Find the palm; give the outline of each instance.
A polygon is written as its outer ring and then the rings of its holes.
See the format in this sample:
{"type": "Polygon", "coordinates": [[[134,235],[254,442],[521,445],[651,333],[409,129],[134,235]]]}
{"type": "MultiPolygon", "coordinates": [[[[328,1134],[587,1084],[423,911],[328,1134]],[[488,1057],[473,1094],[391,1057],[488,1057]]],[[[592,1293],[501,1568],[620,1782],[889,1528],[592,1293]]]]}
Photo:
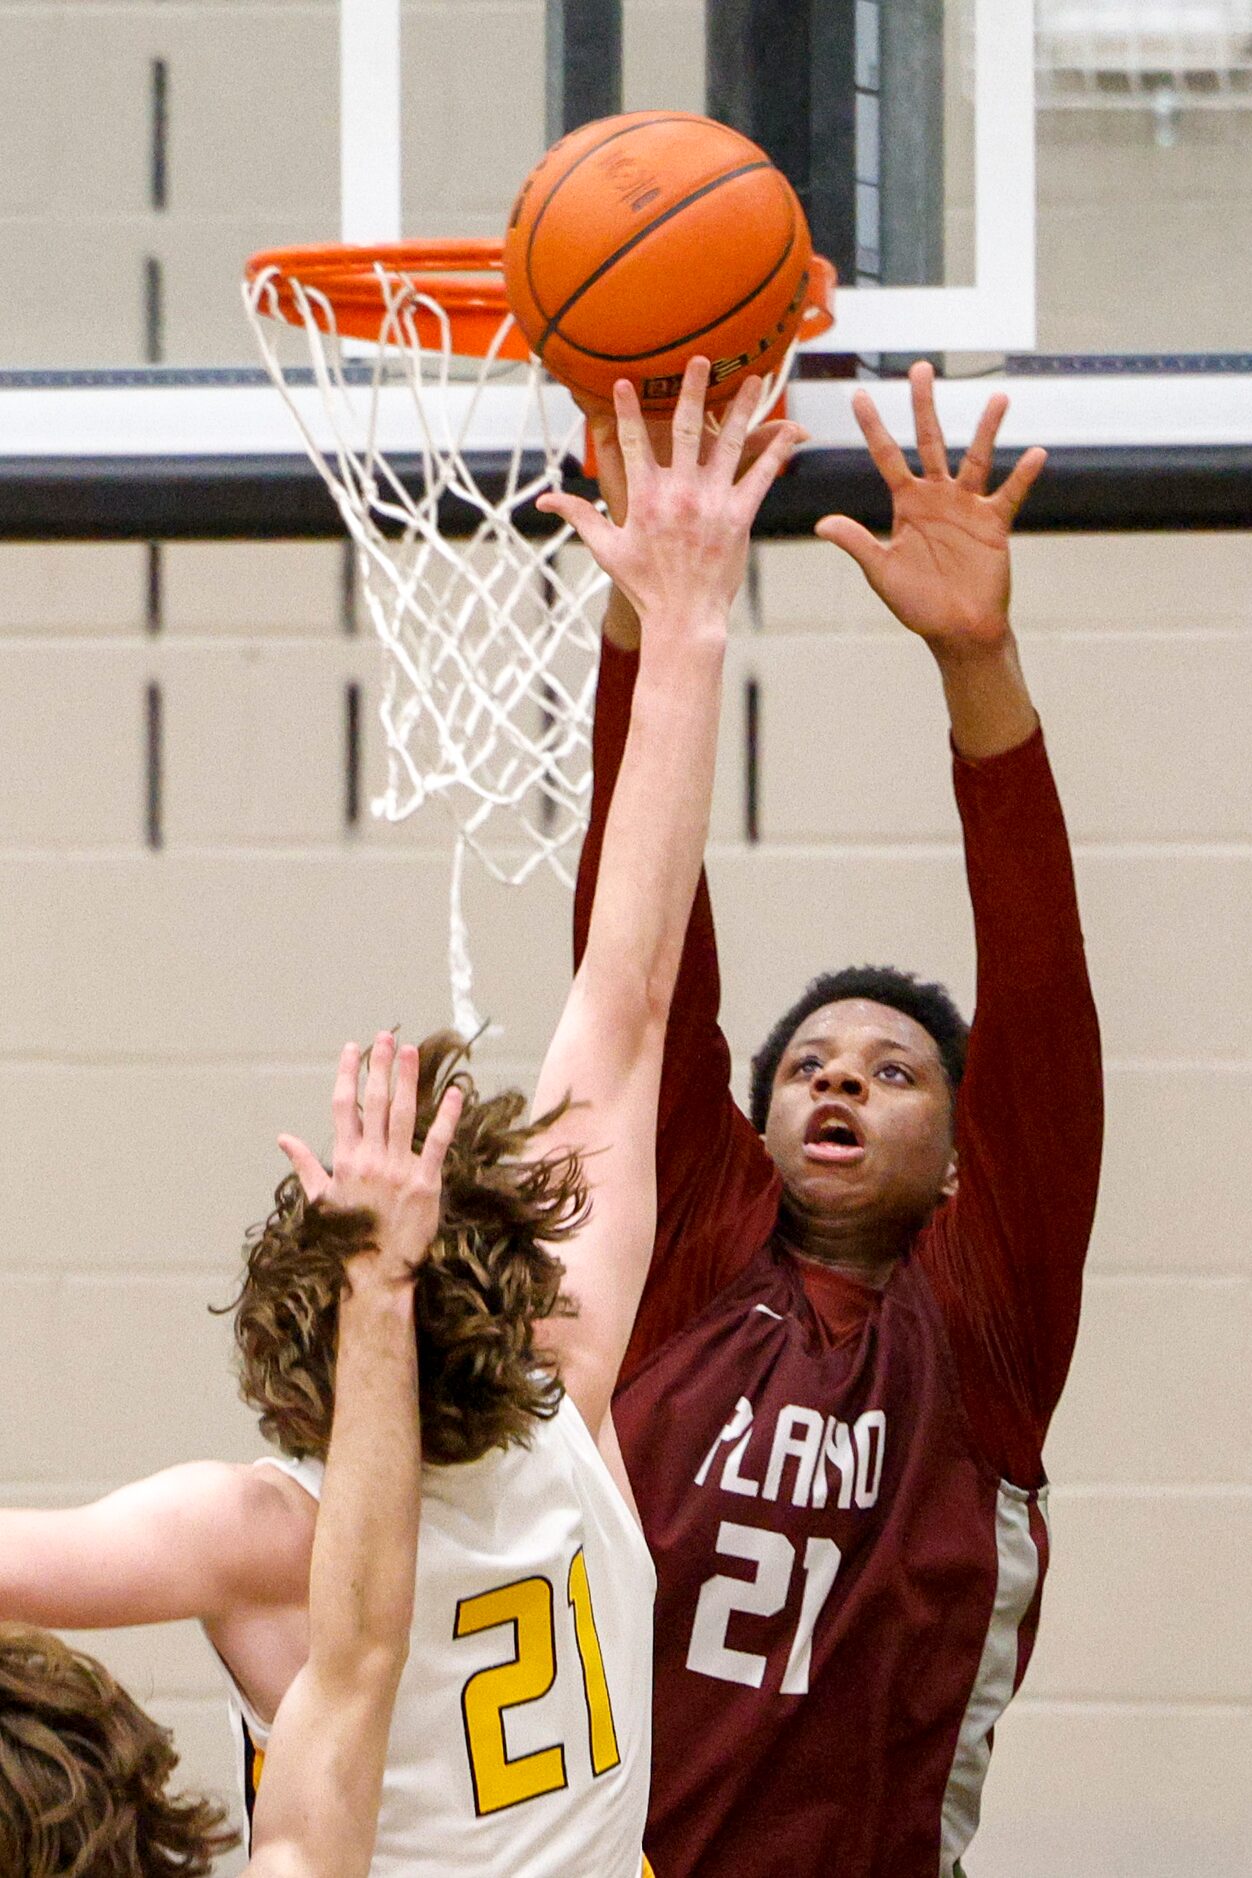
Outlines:
{"type": "Polygon", "coordinates": [[[852,554],[875,590],[905,626],[939,650],[960,653],[995,644],[1007,632],[1010,573],[1008,545],[1012,523],[1046,458],[1043,450],[1028,450],[995,493],[987,494],[996,436],[1008,402],[1002,397],[991,399],[955,476],[950,472],[945,444],[934,406],[932,369],[923,363],[910,372],[921,474],[916,476],[865,392],[856,394],[853,408],[874,461],[893,497],[893,525],[890,539],[884,543],[848,516],[830,516],[817,524],[817,533],[852,554]]]}
{"type": "Polygon", "coordinates": [[[1010,585],[1009,530],[985,498],[970,494],[951,481],[943,485],[917,479],[895,500],[892,535],[882,559],[867,574],[876,592],[907,627],[927,639],[978,639],[988,636],[1007,612],[1010,585]]]}
{"type": "Polygon", "coordinates": [[[438,1227],[442,1165],[461,1110],[461,1091],[449,1084],[419,1153],[414,1151],[419,1065],[418,1050],[406,1044],[397,1051],[394,1034],[380,1031],[370,1052],[363,1101],[357,1099],[363,1051],[354,1042],[343,1046],[331,1103],[336,1132],[331,1174],[297,1136],[281,1135],[278,1140],[300,1180],[307,1200],[347,1212],[364,1211],[374,1216],[373,1264],[385,1279],[405,1283],[424,1255],[438,1227]],[[394,1091],[390,1088],[393,1062],[396,1070],[394,1091]]]}

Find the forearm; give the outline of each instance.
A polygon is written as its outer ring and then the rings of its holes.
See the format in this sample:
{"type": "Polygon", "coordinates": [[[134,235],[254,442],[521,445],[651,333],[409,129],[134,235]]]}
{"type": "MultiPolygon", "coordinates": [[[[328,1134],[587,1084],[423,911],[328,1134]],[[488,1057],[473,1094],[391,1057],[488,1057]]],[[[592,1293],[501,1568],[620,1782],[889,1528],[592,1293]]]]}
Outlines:
{"type": "Polygon", "coordinates": [[[592,792],[588,825],[580,853],[573,907],[573,963],[578,969],[586,944],[607,819],[629,730],[631,706],[639,656],[619,649],[606,635],[601,647],[592,730],[592,792]]]}
{"type": "Polygon", "coordinates": [[[338,1674],[349,1681],[362,1672],[364,1657],[404,1657],[411,1619],[420,1499],[421,1447],[412,1291],[360,1281],[358,1289],[341,1303],[335,1385],[335,1413],[310,1574],[310,1657],[323,1675],[338,1674]]]}
{"type": "Polygon", "coordinates": [[[671,644],[658,624],[653,641],[646,632],[625,748],[608,816],[582,971],[586,991],[643,999],[653,1014],[669,1006],[707,834],[717,743],[717,723],[725,649],[725,621],[712,618],[701,631],[685,631],[680,643],[671,644]]]}
{"type": "Polygon", "coordinates": [[[1096,1204],[1102,1138],[1102,1080],[1099,1028],[1084,957],[1079,911],[1064,820],[1040,733],[993,760],[955,762],[978,955],[977,1001],[957,1110],[957,1139],[961,1173],[956,1200],[930,1238],[923,1258],[941,1301],[961,1374],[977,1382],[976,1436],[1000,1472],[1024,1485],[1033,1485],[1038,1447],[1064,1381],[1078,1321],[1084,1260],[1096,1204]]]}
{"type": "Polygon", "coordinates": [[[975,761],[1001,755],[1025,742],[1038,726],[1038,718],[1028,691],[1011,629],[1007,627],[1000,644],[966,651],[934,651],[944,690],[954,746],[961,756],[975,761]]]}

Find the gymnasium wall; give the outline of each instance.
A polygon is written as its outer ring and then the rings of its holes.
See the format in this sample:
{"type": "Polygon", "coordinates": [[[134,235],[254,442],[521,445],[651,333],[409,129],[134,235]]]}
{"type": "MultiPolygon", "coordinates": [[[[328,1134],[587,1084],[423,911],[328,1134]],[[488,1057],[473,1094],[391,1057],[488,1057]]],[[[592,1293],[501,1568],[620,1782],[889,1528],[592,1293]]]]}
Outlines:
{"type": "MultiPolygon", "coordinates": [[[[440,819],[346,831],[345,686],[376,690],[377,661],[348,601],[339,545],[0,547],[0,1138],[7,1144],[0,1263],[0,1502],[63,1505],[188,1457],[250,1458],[261,1448],[230,1381],[228,1323],[207,1313],[230,1297],[243,1226],[263,1213],[283,1165],[272,1138],[283,1127],[325,1142],[330,1072],[341,1040],[399,1021],[415,1037],[445,1018],[446,830],[440,819]],[[162,708],[159,804],[148,759],[152,687],[162,708]]],[[[1239,1878],[1252,1860],[1252,1632],[1249,1627],[1252,1134],[1252,538],[1023,538],[1016,553],[1016,622],[1068,811],[1109,1062],[1110,1143],[1081,1340],[1049,1449],[1055,1555],[1036,1662],[999,1735],[970,1878],[1239,1878]]],[[[146,257],[162,257],[166,357],[246,357],[232,285],[243,252],[335,219],[319,192],[315,140],[333,136],[333,10],[328,4],[104,5],[0,7],[0,42],[27,62],[0,60],[0,134],[47,163],[0,161],[0,229],[13,257],[92,256],[93,296],[66,295],[67,331],[50,332],[15,261],[0,312],[9,362],[121,362],[144,343],[146,257]],[[152,211],[144,102],[154,56],[170,61],[168,208],[152,211]],[[273,118],[270,161],[229,172],[229,149],[273,118]],[[66,60],[70,21],[95,58],[66,60]],[[290,106],[309,142],[278,131],[290,106]]],[[[710,862],[737,1073],[784,997],[818,967],[883,958],[945,977],[968,1009],[974,970],[938,683],[929,664],[830,548],[804,543],[760,550],[761,624],[740,617],[732,647],[710,862]],[[761,686],[760,841],[744,841],[744,685],[761,686]]],[[[1202,125],[1147,200],[1129,201],[1123,132],[1079,118],[1043,128],[1043,345],[1175,345],[1180,252],[1221,217],[1235,257],[1252,255],[1252,213],[1229,179],[1248,172],[1252,127],[1202,125]],[[1131,333],[1105,236],[1112,214],[1123,229],[1171,228],[1169,252],[1142,239],[1131,333]]],[[[540,143],[538,0],[412,7],[417,129],[405,187],[413,230],[488,229],[540,143]],[[471,162],[448,153],[447,122],[489,112],[493,139],[471,162]]],[[[468,898],[481,1002],[505,1027],[481,1052],[481,1078],[530,1081],[567,982],[567,900],[546,880],[510,898],[474,874],[468,898]]],[[[231,1790],[231,1754],[216,1666],[193,1626],[89,1640],[179,1737],[188,1779],[231,1790]]],[[[698,4],[630,8],[629,99],[695,105],[698,4]]],[[[1195,315],[1195,347],[1224,342],[1225,301],[1195,315]]],[[[383,771],[372,729],[363,755],[366,796],[383,771]]]]}

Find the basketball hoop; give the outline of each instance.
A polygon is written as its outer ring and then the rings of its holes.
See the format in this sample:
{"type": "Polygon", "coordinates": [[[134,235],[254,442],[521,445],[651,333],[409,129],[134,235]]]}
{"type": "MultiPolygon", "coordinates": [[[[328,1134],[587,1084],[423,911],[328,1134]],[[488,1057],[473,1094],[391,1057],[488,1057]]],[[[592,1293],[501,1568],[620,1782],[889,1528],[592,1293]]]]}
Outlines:
{"type": "MultiPolygon", "coordinates": [[[[570,885],[590,800],[590,729],[599,647],[599,608],[608,580],[584,554],[566,554],[574,536],[568,527],[519,527],[518,515],[584,457],[584,420],[570,396],[543,373],[507,310],[499,242],[465,240],[374,247],[316,246],[259,252],[247,262],[243,298],[265,362],[357,548],[365,604],[384,650],[385,684],[380,713],[388,755],[387,789],[371,804],[376,815],[399,822],[433,799],[443,802],[457,829],[452,868],[450,961],[454,1023],[467,1037],[479,1029],[461,898],[463,860],[468,848],[497,880],[516,885],[545,864],[570,885]],[[279,359],[277,323],[304,329],[309,364],[299,369],[279,359]],[[492,421],[490,473],[479,453],[492,421]],[[403,477],[394,461],[409,458],[403,477]]],[[[762,410],[777,398],[791,356],[762,393],[762,410]]]]}

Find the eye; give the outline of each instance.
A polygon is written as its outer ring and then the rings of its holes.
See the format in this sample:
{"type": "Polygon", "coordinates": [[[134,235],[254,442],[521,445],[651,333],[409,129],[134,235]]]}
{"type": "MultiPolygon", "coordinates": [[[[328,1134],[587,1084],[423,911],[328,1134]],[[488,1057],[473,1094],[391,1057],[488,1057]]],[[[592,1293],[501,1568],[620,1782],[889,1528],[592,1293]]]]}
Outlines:
{"type": "Polygon", "coordinates": [[[821,1067],[821,1061],[815,1054],[809,1053],[796,1060],[793,1066],[793,1073],[808,1074],[821,1067]]]}
{"type": "Polygon", "coordinates": [[[899,1086],[913,1086],[916,1081],[914,1074],[903,1064],[896,1062],[890,1062],[881,1065],[878,1071],[879,1076],[899,1086]]]}

